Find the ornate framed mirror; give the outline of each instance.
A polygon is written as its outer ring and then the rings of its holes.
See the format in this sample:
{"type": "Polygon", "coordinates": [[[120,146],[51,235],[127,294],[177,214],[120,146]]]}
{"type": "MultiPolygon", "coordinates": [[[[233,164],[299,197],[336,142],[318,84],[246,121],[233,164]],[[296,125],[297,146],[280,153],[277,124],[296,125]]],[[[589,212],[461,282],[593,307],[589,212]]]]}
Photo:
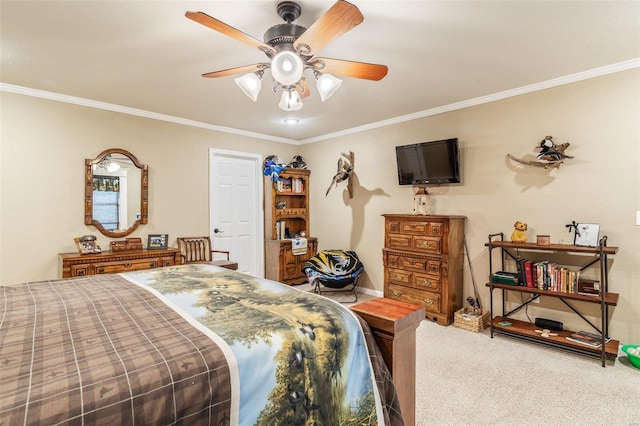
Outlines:
{"type": "Polygon", "coordinates": [[[94,159],[85,159],[85,224],[94,226],[105,236],[117,238],[129,235],[141,224],[146,224],[148,219],[148,166],[140,163],[134,155],[123,149],[114,148],[103,151],[94,159]]]}

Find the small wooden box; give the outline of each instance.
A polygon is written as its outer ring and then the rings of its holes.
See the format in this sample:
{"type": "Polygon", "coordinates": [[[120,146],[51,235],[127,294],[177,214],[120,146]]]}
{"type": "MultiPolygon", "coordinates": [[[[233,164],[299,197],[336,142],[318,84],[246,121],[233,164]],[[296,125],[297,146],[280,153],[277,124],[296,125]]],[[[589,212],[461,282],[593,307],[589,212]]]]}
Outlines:
{"type": "Polygon", "coordinates": [[[550,244],[550,236],[548,235],[537,235],[537,245],[545,246],[549,246],[550,244]]]}
{"type": "Polygon", "coordinates": [[[110,247],[112,252],[137,251],[142,250],[143,248],[141,238],[126,238],[125,240],[117,241],[110,241],[110,247]]]}

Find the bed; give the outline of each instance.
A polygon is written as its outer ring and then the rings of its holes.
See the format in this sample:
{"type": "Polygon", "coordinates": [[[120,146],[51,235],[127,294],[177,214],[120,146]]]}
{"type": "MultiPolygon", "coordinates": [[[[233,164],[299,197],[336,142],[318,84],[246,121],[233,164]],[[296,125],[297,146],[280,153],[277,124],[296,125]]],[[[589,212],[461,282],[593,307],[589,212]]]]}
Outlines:
{"type": "Polygon", "coordinates": [[[302,425],[403,425],[393,382],[365,321],[332,300],[284,285],[215,266],[195,264],[118,274],[93,276],[0,287],[0,424],[103,424],[268,425],[281,424],[302,425]]]}

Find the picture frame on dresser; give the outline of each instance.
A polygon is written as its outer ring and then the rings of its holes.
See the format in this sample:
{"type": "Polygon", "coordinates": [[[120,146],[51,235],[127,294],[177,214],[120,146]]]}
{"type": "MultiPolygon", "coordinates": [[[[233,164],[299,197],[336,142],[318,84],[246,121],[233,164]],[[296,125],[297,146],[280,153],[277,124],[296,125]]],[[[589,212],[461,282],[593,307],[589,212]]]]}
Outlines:
{"type": "Polygon", "coordinates": [[[148,242],[147,247],[149,250],[160,249],[166,249],[168,246],[168,234],[148,234],[148,242]]]}

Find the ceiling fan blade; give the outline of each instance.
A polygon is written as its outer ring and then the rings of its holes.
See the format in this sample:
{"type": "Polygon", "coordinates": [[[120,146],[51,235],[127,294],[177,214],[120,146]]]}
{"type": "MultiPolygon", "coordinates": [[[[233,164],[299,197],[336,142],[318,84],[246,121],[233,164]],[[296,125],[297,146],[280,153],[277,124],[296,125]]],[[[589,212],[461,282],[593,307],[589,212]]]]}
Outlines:
{"type": "Polygon", "coordinates": [[[293,43],[294,47],[301,55],[312,56],[323,47],[335,38],[347,32],[362,22],[364,18],[359,9],[354,5],[343,0],[339,0],[320,18],[315,22],[293,43]]]}
{"type": "Polygon", "coordinates": [[[327,58],[315,58],[309,62],[313,67],[313,69],[320,72],[348,77],[378,81],[385,77],[388,71],[388,67],[384,65],[375,64],[343,60],[327,58]]]}
{"type": "Polygon", "coordinates": [[[255,64],[238,67],[217,71],[202,74],[203,77],[210,78],[215,78],[238,74],[244,74],[254,72],[262,71],[269,67],[269,63],[258,63],[255,64]]]}
{"type": "Polygon", "coordinates": [[[304,99],[310,95],[310,91],[306,79],[300,79],[300,84],[296,86],[296,90],[298,93],[301,99],[304,99]]]}
{"type": "Polygon", "coordinates": [[[275,51],[268,45],[233,27],[202,12],[195,12],[188,11],[184,14],[188,18],[209,28],[256,48],[266,53],[269,52],[275,54],[275,51]]]}

